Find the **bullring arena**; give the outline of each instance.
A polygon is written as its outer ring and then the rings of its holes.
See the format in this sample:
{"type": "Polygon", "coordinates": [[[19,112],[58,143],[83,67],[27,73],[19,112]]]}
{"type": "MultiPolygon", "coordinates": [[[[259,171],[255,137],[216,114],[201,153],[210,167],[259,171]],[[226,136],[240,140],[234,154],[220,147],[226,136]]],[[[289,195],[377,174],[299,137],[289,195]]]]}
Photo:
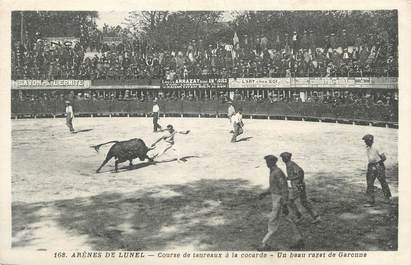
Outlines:
{"type": "MultiPolygon", "coordinates": [[[[20,249],[60,249],[127,250],[167,250],[180,249],[203,250],[255,250],[266,231],[267,216],[271,208],[269,199],[257,200],[258,194],[268,187],[268,171],[262,156],[288,151],[293,153],[293,158],[306,170],[307,195],[321,215],[322,223],[311,225],[308,219],[298,226],[306,239],[306,250],[393,250],[397,248],[397,203],[389,206],[378,202],[374,208],[364,207],[366,162],[362,136],[367,133],[373,134],[379,146],[383,146],[388,158],[386,165],[388,182],[393,192],[393,197],[397,197],[398,172],[397,153],[398,134],[397,129],[330,123],[259,119],[245,119],[245,132],[236,144],[230,143],[229,122],[224,118],[160,118],[161,125],[172,124],[179,130],[191,129],[190,135],[178,135],[176,140],[185,163],[177,163],[173,152],[167,153],[155,163],[135,161],[133,167],[123,162],[118,173],[114,173],[114,161],[109,162],[98,175],[94,171],[101,164],[109,147],[102,147],[98,154],[88,146],[108,141],[141,138],[150,146],[162,133],[153,134],[151,119],[142,117],[90,118],[75,118],[76,134],[68,134],[64,119],[24,119],[12,121],[12,179],[13,247],[20,249]]],[[[289,239],[285,227],[280,227],[275,248],[287,249],[289,239]]],[[[383,199],[380,189],[377,193],[377,202],[383,199]]],[[[284,170],[283,162],[279,166],[284,170]]]]}
{"type": "Polygon", "coordinates": [[[66,249],[97,256],[100,250],[121,251],[121,255],[137,255],[143,251],[158,251],[172,256],[174,250],[198,251],[246,251],[252,255],[268,255],[264,251],[338,251],[339,257],[360,256],[367,251],[398,251],[398,162],[399,62],[398,9],[382,10],[277,10],[128,11],[26,11],[16,8],[11,14],[10,94],[12,137],[12,249],[19,250],[55,251],[55,256],[66,249]],[[308,199],[320,216],[307,209],[301,220],[296,213],[292,196],[299,196],[305,208],[310,208],[305,198],[305,183],[308,199]],[[157,157],[148,148],[167,132],[163,143],[171,149],[163,155],[157,157]],[[117,173],[114,158],[96,174],[106,155],[116,152],[123,161],[117,173]],[[289,180],[275,167],[275,157],[284,152],[292,153],[292,160],[302,167],[289,163],[287,172],[282,159],[287,162],[288,153],[277,163],[289,180]],[[113,145],[113,141],[124,141],[138,137],[146,143],[134,140],[113,145]],[[287,214],[294,221],[277,223],[287,214]],[[162,128],[170,130],[156,132],[158,117],[162,128]],[[148,158],[143,161],[135,158],[131,166],[127,160],[131,157],[148,158]],[[170,124],[178,131],[174,144],[174,132],[170,124]],[[300,239],[294,231],[296,226],[301,233],[300,239]],[[174,151],[179,150],[181,162],[174,151]]]}

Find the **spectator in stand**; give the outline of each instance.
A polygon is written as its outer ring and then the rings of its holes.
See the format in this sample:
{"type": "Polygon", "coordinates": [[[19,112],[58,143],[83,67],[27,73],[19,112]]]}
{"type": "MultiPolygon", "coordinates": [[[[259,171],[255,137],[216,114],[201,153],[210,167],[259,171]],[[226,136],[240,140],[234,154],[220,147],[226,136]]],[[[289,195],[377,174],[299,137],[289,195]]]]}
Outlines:
{"type": "Polygon", "coordinates": [[[239,35],[239,42],[234,47],[229,43],[205,46],[205,40],[194,39],[182,46],[176,43],[169,48],[158,49],[147,45],[134,37],[125,37],[122,42],[109,44],[99,44],[102,33],[92,28],[80,28],[80,42],[70,46],[52,46],[38,35],[35,42],[24,45],[17,41],[12,50],[12,79],[38,79],[42,80],[69,79],[110,79],[115,80],[165,78],[171,80],[175,78],[222,77],[258,77],[358,76],[397,76],[397,59],[387,34],[370,32],[365,43],[359,33],[353,41],[345,29],[336,35],[334,31],[329,38],[327,34],[318,34],[318,39],[312,30],[305,30],[301,33],[296,31],[282,35],[274,33],[270,41],[267,34],[258,35],[255,41],[247,35],[239,35]],[[88,55],[92,51],[97,51],[92,56],[88,55]]]}

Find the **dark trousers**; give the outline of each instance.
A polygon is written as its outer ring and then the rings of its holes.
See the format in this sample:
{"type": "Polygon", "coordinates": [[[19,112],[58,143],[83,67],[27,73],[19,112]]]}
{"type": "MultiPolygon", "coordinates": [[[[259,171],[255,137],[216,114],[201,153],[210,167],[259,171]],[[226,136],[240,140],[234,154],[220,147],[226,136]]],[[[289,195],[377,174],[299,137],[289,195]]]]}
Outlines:
{"type": "Polygon", "coordinates": [[[374,188],[374,184],[376,179],[380,182],[382,190],[384,195],[387,199],[391,197],[391,194],[390,189],[386,181],[385,168],[384,164],[382,163],[369,163],[368,166],[366,178],[367,184],[367,188],[366,192],[367,196],[367,200],[370,204],[375,202],[374,188]]]}
{"type": "Polygon", "coordinates": [[[231,141],[232,142],[236,142],[236,140],[237,136],[241,135],[243,132],[243,130],[241,126],[239,125],[241,124],[235,123],[233,127],[234,127],[233,135],[231,141]]]}
{"type": "Polygon", "coordinates": [[[69,117],[66,117],[66,124],[70,131],[70,132],[74,132],[74,129],[72,123],[73,118],[69,117]]]}
{"type": "Polygon", "coordinates": [[[308,199],[306,193],[305,184],[304,182],[300,184],[298,184],[292,188],[293,190],[293,196],[290,196],[289,203],[288,205],[297,217],[299,219],[302,215],[300,211],[299,211],[296,205],[295,201],[299,199],[302,206],[303,206],[313,219],[317,217],[318,215],[314,210],[312,205],[310,201],[308,199]]]}
{"type": "Polygon", "coordinates": [[[157,132],[157,130],[162,128],[158,123],[159,118],[159,114],[158,113],[154,113],[153,116],[153,131],[156,132],[157,132]]]}

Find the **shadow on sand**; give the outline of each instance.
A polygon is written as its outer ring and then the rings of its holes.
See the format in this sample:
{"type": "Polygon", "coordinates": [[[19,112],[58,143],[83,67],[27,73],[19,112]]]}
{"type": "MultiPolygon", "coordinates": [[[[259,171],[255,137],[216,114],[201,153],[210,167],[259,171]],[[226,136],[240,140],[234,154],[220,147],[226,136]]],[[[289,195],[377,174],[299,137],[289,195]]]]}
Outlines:
{"type": "MultiPolygon", "coordinates": [[[[163,185],[148,189],[142,189],[127,193],[105,192],[95,196],[29,204],[16,202],[12,206],[12,220],[13,247],[30,246],[36,229],[43,223],[52,220],[57,228],[72,236],[85,236],[87,246],[95,250],[159,250],[181,248],[209,251],[218,250],[255,250],[266,232],[267,226],[267,215],[271,209],[271,202],[268,196],[261,201],[256,198],[266,187],[257,186],[244,179],[202,179],[197,181],[176,185],[163,185]],[[45,207],[50,214],[46,216],[37,216],[45,207]]],[[[307,179],[307,194],[314,207],[321,214],[322,222],[316,225],[311,225],[307,213],[299,227],[305,240],[306,246],[304,250],[318,251],[357,250],[397,250],[398,204],[388,205],[382,204],[382,193],[380,188],[377,192],[377,205],[370,209],[363,206],[365,200],[364,183],[356,183],[347,176],[319,173],[307,179]]],[[[281,250],[288,250],[293,238],[283,221],[278,231],[270,243],[274,247],[281,250]]]]}
{"type": "Polygon", "coordinates": [[[92,131],[94,129],[83,129],[81,130],[77,130],[72,133],[76,134],[79,133],[92,131]]]}
{"type": "MultiPolygon", "coordinates": [[[[149,162],[151,161],[145,162],[144,162],[127,166],[123,166],[118,168],[118,173],[125,171],[137,170],[138,169],[144,168],[148,166],[152,166],[158,164],[174,162],[178,161],[177,160],[176,158],[173,159],[157,161],[149,162]]],[[[199,156],[185,156],[179,159],[182,161],[185,162],[192,158],[199,158],[199,156]]],[[[112,171],[101,171],[100,173],[114,172],[114,170],[110,170],[112,171]]]]}
{"type": "MultiPolygon", "coordinates": [[[[172,159],[168,160],[154,161],[155,164],[165,163],[177,161],[177,158],[172,159]]],[[[187,162],[188,159],[195,158],[199,158],[199,156],[183,156],[185,157],[181,157],[180,160],[184,162],[187,162]]]]}
{"type": "Polygon", "coordinates": [[[241,138],[236,141],[237,142],[248,141],[254,137],[243,137],[245,138],[241,138]]]}

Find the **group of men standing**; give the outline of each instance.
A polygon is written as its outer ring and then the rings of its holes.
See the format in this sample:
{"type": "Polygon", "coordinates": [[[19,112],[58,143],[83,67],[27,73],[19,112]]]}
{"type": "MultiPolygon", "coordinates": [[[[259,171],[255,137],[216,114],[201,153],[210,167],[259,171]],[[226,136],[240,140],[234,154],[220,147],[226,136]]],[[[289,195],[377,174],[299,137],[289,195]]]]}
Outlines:
{"type": "MultiPolygon", "coordinates": [[[[288,152],[284,152],[279,154],[286,166],[287,177],[277,165],[278,158],[273,155],[268,155],[264,157],[267,165],[270,171],[269,178],[269,189],[259,195],[259,200],[271,193],[272,203],[272,209],[268,223],[268,231],[264,237],[258,250],[265,251],[270,249],[268,242],[271,237],[278,229],[280,221],[282,218],[289,223],[289,227],[295,237],[295,243],[290,248],[294,250],[302,250],[304,247],[304,242],[296,224],[300,223],[302,219],[302,215],[295,203],[297,199],[309,214],[312,219],[311,223],[314,224],[320,222],[320,216],[313,208],[307,197],[304,179],[304,172],[301,167],[291,160],[292,154],[288,152]],[[288,217],[290,208],[296,217],[294,221],[288,217]]],[[[365,143],[368,161],[366,178],[367,186],[366,192],[367,198],[367,206],[373,206],[375,203],[375,189],[374,184],[376,179],[379,180],[386,202],[390,204],[392,200],[390,189],[386,181],[385,168],[384,162],[386,159],[386,155],[373,145],[374,141],[374,135],[368,134],[362,138],[365,143]]]]}
{"type": "MultiPolygon", "coordinates": [[[[73,133],[75,132],[73,125],[74,113],[72,105],[70,101],[66,100],[65,103],[65,108],[66,124],[69,129],[70,132],[73,133]]],[[[152,112],[153,122],[153,131],[156,132],[159,130],[161,131],[162,129],[161,125],[158,122],[160,118],[160,108],[158,104],[157,99],[154,99],[153,104],[152,112]]]]}
{"type": "MultiPolygon", "coordinates": [[[[264,157],[266,164],[270,171],[269,178],[269,189],[259,195],[259,199],[263,198],[267,195],[271,194],[272,204],[272,209],[268,223],[268,231],[264,237],[261,246],[257,249],[262,251],[271,249],[268,242],[271,237],[278,229],[281,218],[289,223],[289,227],[295,236],[295,244],[291,245],[291,249],[300,250],[304,248],[304,243],[303,238],[296,225],[303,220],[303,216],[296,205],[296,201],[300,201],[301,205],[310,215],[312,224],[320,223],[320,216],[314,209],[307,197],[304,179],[304,170],[296,163],[292,159],[292,154],[288,152],[284,152],[279,155],[285,164],[287,175],[277,166],[278,157],[272,155],[268,155],[264,157]],[[295,221],[289,218],[290,209],[296,218],[295,221]]],[[[391,194],[390,189],[386,181],[384,160],[386,160],[386,155],[377,148],[374,144],[374,135],[368,134],[361,139],[365,142],[368,161],[366,179],[367,187],[366,192],[368,205],[372,207],[375,203],[374,184],[377,178],[380,183],[387,203],[391,203],[391,194]]],[[[154,147],[160,142],[164,143],[163,148],[155,155],[152,158],[158,157],[171,149],[175,151],[177,155],[177,161],[180,162],[180,157],[179,152],[175,145],[175,134],[187,134],[191,131],[176,131],[172,125],[167,125],[167,130],[162,130],[162,126],[158,122],[160,115],[160,108],[155,98],[153,105],[152,113],[153,121],[153,132],[163,131],[167,131],[167,134],[161,137],[151,145],[154,147]]],[[[242,112],[241,108],[235,110],[233,103],[229,100],[228,117],[230,121],[232,137],[231,142],[233,143],[237,141],[236,137],[243,133],[243,129],[242,112]]],[[[66,100],[66,123],[71,133],[75,132],[72,123],[74,116],[73,109],[70,102],[66,100]]]]}
{"type": "MultiPolygon", "coordinates": [[[[311,217],[311,223],[314,224],[320,222],[320,216],[314,209],[311,203],[307,198],[306,187],[304,180],[304,171],[298,164],[291,160],[292,154],[288,152],[282,152],[280,156],[286,167],[287,176],[283,172],[277,165],[278,158],[273,155],[268,155],[264,157],[268,168],[270,169],[269,182],[269,189],[259,195],[259,199],[263,199],[266,195],[271,194],[272,204],[272,209],[268,223],[268,231],[264,237],[258,250],[271,250],[268,242],[271,237],[278,229],[281,218],[289,223],[289,227],[295,237],[295,244],[291,245],[291,249],[300,250],[304,248],[304,242],[300,233],[296,225],[303,220],[303,216],[296,204],[297,200],[311,217]],[[290,210],[296,218],[293,220],[288,217],[290,210]]],[[[367,186],[366,192],[367,200],[367,206],[372,206],[375,204],[374,185],[375,179],[379,180],[386,202],[391,203],[391,193],[388,185],[386,181],[384,161],[386,160],[385,154],[373,145],[374,139],[373,135],[367,134],[361,139],[365,142],[368,161],[366,178],[367,186]]],[[[236,111],[232,101],[227,101],[229,105],[227,115],[230,121],[232,137],[231,142],[236,142],[236,137],[243,133],[242,111],[240,108],[236,111]]]]}
{"type": "Polygon", "coordinates": [[[311,223],[314,224],[320,222],[320,218],[319,214],[315,212],[312,205],[307,198],[304,179],[304,170],[297,164],[291,160],[292,154],[288,152],[284,152],[279,155],[286,166],[287,177],[277,165],[278,158],[273,155],[268,155],[264,157],[268,168],[270,169],[269,182],[269,189],[259,195],[259,199],[263,198],[267,195],[271,194],[272,204],[272,209],[268,223],[268,231],[264,237],[261,246],[257,249],[262,251],[271,249],[268,242],[271,237],[278,229],[281,219],[283,219],[288,223],[293,236],[295,236],[296,243],[291,246],[292,249],[297,250],[301,250],[304,246],[304,242],[300,233],[296,225],[302,221],[303,217],[296,204],[297,200],[299,200],[301,204],[310,215],[312,219],[311,223]],[[290,208],[297,219],[293,220],[288,217],[290,208]]]}

